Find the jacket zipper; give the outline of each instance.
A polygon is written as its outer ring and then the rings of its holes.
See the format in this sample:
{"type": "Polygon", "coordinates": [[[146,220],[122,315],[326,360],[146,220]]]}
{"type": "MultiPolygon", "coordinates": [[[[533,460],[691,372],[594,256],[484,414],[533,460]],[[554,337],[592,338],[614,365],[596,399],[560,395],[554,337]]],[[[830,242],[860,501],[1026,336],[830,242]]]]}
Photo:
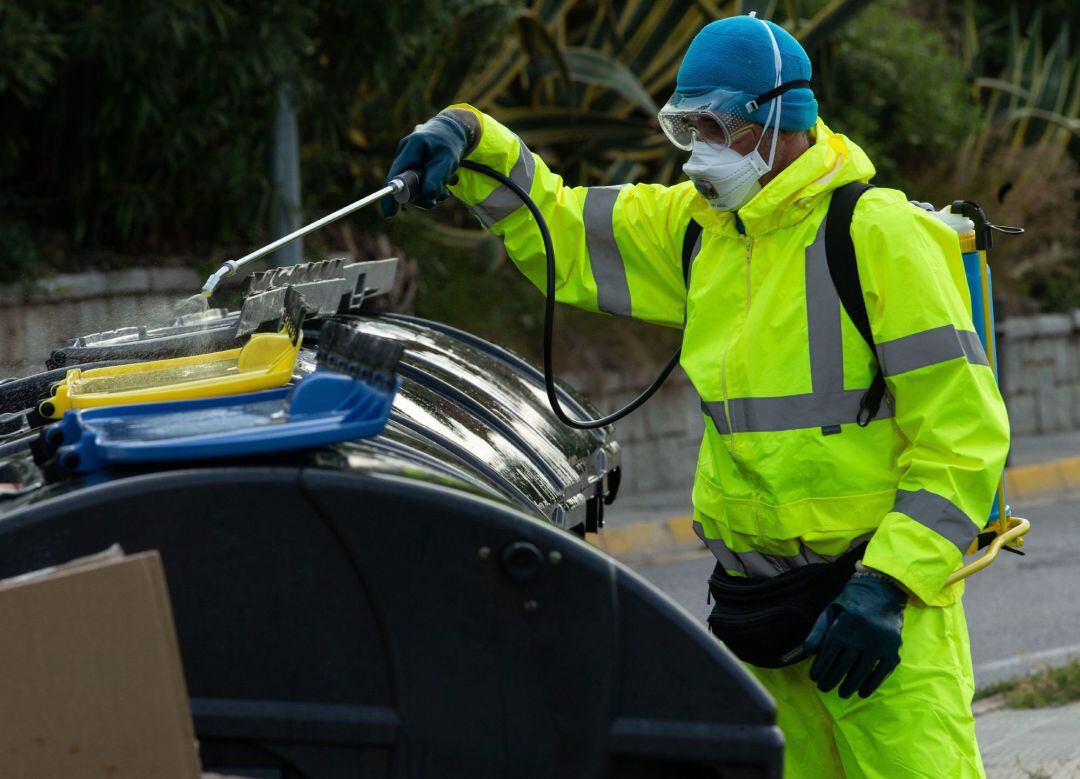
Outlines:
{"type": "Polygon", "coordinates": [[[743,235],[745,246],[745,255],[746,259],[745,266],[746,288],[746,313],[748,317],[751,301],[751,269],[752,247],[752,242],[749,236],[743,235]]]}

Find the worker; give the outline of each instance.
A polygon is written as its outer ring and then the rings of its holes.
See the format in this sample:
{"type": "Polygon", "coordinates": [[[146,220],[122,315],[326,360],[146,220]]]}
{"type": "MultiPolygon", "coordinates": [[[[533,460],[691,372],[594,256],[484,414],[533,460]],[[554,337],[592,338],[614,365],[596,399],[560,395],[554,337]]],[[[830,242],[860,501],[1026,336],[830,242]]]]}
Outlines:
{"type": "Polygon", "coordinates": [[[545,283],[545,251],[535,220],[508,187],[458,165],[464,158],[499,170],[530,193],[549,224],[555,250],[558,300],[580,307],[682,329],[681,364],[700,397],[705,427],[693,489],[694,529],[717,557],[711,627],[749,666],[775,699],[785,740],[785,777],[983,777],[971,710],[973,675],[960,585],[945,585],[988,516],[1009,443],[1007,415],[992,371],[974,331],[956,234],[897,190],[870,188],[837,234],[853,248],[874,350],[842,303],[825,254],[826,220],[834,191],[852,182],[867,182],[876,171],[861,147],[822,123],[810,84],[811,64],[800,44],[781,27],[750,15],[711,22],[694,38],[679,68],[675,93],[659,115],[660,127],[690,157],[683,168],[690,180],[676,185],[569,187],[509,129],[467,104],[450,106],[401,141],[388,179],[409,168],[421,173],[421,207],[432,207],[451,192],[503,241],[515,265],[539,288],[545,283]],[[701,228],[683,273],[684,240],[694,224],[701,228]],[[877,406],[867,402],[880,375],[877,406]],[[794,630],[794,644],[773,646],[794,630]]]}

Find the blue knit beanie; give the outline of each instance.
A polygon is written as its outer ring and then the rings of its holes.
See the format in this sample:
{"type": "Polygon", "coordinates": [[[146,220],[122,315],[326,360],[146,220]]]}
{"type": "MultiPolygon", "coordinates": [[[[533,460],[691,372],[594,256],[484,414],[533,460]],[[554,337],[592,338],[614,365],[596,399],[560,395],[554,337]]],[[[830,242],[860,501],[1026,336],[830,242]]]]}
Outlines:
{"type": "MultiPolygon", "coordinates": [[[[705,26],[692,41],[678,71],[676,92],[693,92],[720,87],[745,92],[749,99],[773,89],[776,83],[773,48],[762,22],[749,16],[736,16],[715,21],[705,26]]],[[[810,88],[802,87],[789,90],[782,95],[780,129],[791,131],[809,130],[817,121],[818,105],[810,88]]],[[[773,32],[781,55],[781,84],[797,80],[810,80],[811,65],[805,50],[786,30],[771,22],[765,21],[773,32]]],[[[765,103],[748,117],[756,123],[765,124],[771,104],[765,103]]]]}

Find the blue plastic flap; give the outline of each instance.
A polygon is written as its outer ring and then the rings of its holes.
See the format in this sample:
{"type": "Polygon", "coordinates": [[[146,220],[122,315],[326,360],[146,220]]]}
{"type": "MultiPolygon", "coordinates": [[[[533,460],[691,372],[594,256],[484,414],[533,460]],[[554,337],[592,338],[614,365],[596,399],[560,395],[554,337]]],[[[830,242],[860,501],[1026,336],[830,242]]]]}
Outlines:
{"type": "Polygon", "coordinates": [[[375,435],[384,430],[398,385],[396,380],[387,392],[344,374],[320,370],[301,379],[296,386],[234,396],[70,411],[45,434],[48,444],[59,448],[55,458],[62,472],[90,473],[111,465],[185,461],[246,456],[307,449],[375,435]]]}

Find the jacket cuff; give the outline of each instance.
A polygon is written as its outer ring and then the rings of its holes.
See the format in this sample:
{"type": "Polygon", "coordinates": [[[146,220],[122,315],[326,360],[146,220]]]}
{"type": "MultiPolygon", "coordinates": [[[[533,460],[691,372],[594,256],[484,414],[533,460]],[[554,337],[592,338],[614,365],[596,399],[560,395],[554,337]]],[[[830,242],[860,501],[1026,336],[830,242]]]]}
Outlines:
{"type": "Polygon", "coordinates": [[[483,128],[478,112],[461,107],[452,106],[440,112],[440,115],[448,116],[462,125],[465,130],[467,143],[462,157],[466,157],[474,151],[480,143],[483,128]]]}
{"type": "MultiPolygon", "coordinates": [[[[450,106],[445,110],[471,114],[477,123],[478,131],[475,146],[465,157],[469,160],[489,167],[516,180],[514,170],[520,159],[528,170],[520,184],[528,191],[532,185],[523,179],[531,181],[533,166],[532,157],[522,158],[529,153],[517,136],[507,127],[470,105],[462,103],[450,106]]],[[[459,167],[456,183],[449,186],[449,191],[467,206],[474,207],[486,200],[501,186],[498,182],[482,174],[459,167]]],[[[498,218],[497,214],[486,219],[480,218],[483,224],[489,228],[498,218]]],[[[511,202],[515,209],[520,203],[514,195],[509,196],[515,199],[511,202]]]]}
{"type": "Polygon", "coordinates": [[[876,570],[896,580],[926,605],[945,605],[954,601],[962,590],[958,586],[945,587],[946,580],[962,564],[962,554],[954,543],[904,514],[894,511],[886,516],[870,540],[862,561],[865,566],[876,570]]]}
{"type": "Polygon", "coordinates": [[[909,597],[914,594],[899,580],[865,564],[860,560],[855,563],[855,574],[861,574],[870,576],[881,579],[898,590],[903,592],[909,597]]]}

